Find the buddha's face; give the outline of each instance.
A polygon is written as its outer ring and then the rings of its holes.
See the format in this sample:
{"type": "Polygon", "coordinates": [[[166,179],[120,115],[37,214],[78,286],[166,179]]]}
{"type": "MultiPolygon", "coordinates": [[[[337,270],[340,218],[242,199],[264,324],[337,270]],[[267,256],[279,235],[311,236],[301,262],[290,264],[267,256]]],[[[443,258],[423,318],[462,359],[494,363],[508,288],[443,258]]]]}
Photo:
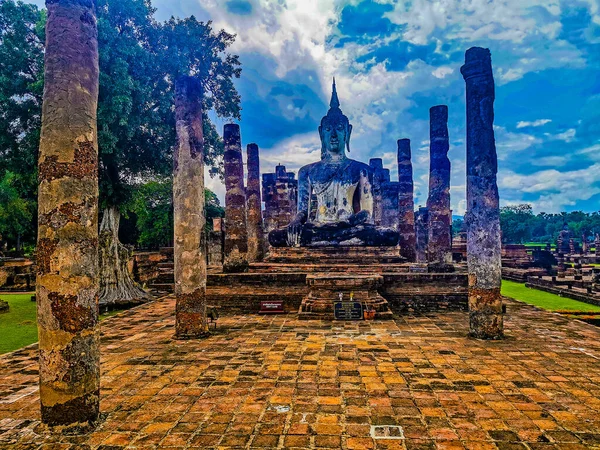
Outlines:
{"type": "Polygon", "coordinates": [[[319,128],[319,132],[323,150],[332,154],[344,154],[349,142],[352,126],[342,120],[325,120],[319,128]]]}

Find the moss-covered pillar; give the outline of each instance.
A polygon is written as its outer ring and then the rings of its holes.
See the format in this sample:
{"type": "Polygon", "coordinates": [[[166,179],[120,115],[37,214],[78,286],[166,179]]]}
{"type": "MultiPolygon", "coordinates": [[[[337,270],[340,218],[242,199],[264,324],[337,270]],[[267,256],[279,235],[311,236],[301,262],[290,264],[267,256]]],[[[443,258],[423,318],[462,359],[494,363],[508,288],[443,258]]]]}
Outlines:
{"type": "Polygon", "coordinates": [[[180,339],[189,339],[202,337],[208,334],[208,326],[206,314],[206,260],[205,227],[204,160],[204,146],[202,120],[202,87],[197,79],[190,77],[182,77],[177,80],[175,90],[176,128],[178,141],[174,151],[173,203],[174,207],[174,265],[176,308],[176,337],[180,339]]]}
{"type": "Polygon", "coordinates": [[[486,339],[495,339],[503,336],[503,312],[501,292],[501,241],[499,203],[499,197],[497,183],[497,157],[493,127],[495,91],[490,50],[476,47],[466,50],[465,64],[461,69],[466,85],[467,122],[467,247],[469,286],[470,334],[475,337],[486,339]]]}
{"type": "Polygon", "coordinates": [[[225,206],[225,243],[224,270],[230,272],[241,271],[246,269],[248,262],[248,238],[247,225],[246,194],[244,186],[244,172],[241,145],[240,127],[236,124],[226,124],[224,128],[224,166],[226,191],[225,206]]]}
{"type": "Polygon", "coordinates": [[[262,261],[264,256],[265,237],[264,233],[262,216],[260,183],[261,185],[260,169],[259,147],[255,144],[249,144],[247,147],[247,165],[248,173],[246,195],[247,207],[248,245],[248,258],[249,262],[262,261]]]}
{"type": "Polygon", "coordinates": [[[402,139],[398,141],[398,151],[397,155],[399,180],[399,212],[399,224],[398,228],[400,235],[400,247],[402,256],[406,257],[409,262],[414,262],[417,260],[416,249],[416,235],[415,224],[414,201],[414,192],[413,171],[411,159],[411,148],[409,139],[402,139]]]}
{"type": "Polygon", "coordinates": [[[439,269],[446,270],[452,263],[451,215],[450,204],[450,185],[451,165],[448,157],[449,145],[448,120],[448,108],[445,104],[430,108],[430,162],[429,195],[427,203],[428,213],[428,262],[434,270],[439,269]]]}
{"type": "Polygon", "coordinates": [[[39,163],[37,272],[37,296],[39,343],[41,419],[50,426],[90,423],[99,417],[100,370],[98,304],[99,279],[98,264],[98,167],[97,118],[99,72],[95,2],[91,0],[48,0],[46,4],[48,15],[46,34],[45,73],[39,163]]]}

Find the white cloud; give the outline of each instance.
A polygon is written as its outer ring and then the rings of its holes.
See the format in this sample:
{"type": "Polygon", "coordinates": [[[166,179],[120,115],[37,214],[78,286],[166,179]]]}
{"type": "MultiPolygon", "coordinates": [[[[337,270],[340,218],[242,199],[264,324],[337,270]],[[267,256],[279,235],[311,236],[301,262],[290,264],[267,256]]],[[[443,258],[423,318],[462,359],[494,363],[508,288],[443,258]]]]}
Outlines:
{"type": "Polygon", "coordinates": [[[442,79],[449,75],[453,74],[454,73],[454,69],[450,67],[446,66],[442,66],[437,68],[432,72],[433,76],[439,79],[442,79]]]}
{"type": "Polygon", "coordinates": [[[600,187],[596,186],[600,179],[600,164],[597,163],[583,169],[563,172],[553,169],[525,175],[516,173],[506,170],[500,174],[498,180],[500,188],[508,191],[521,193],[538,194],[540,199],[534,203],[535,211],[540,212],[560,212],[567,206],[573,206],[578,201],[587,200],[600,192],[600,187]]]}
{"type": "Polygon", "coordinates": [[[552,122],[552,120],[550,119],[540,119],[530,122],[526,121],[522,121],[518,122],[516,127],[517,129],[529,127],[540,127],[552,122]]]}
{"type": "Polygon", "coordinates": [[[576,135],[576,129],[568,129],[568,130],[562,133],[553,136],[554,139],[558,140],[562,140],[566,142],[572,142],[576,135]]]}

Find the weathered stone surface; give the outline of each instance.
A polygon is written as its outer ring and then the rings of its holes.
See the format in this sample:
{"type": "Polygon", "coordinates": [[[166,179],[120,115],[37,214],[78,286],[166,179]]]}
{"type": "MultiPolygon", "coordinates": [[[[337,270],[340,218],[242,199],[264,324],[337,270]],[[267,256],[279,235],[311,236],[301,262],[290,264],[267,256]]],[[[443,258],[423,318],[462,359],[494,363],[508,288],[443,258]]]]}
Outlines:
{"type": "Polygon", "coordinates": [[[398,182],[391,181],[390,178],[389,169],[385,169],[387,176],[387,181],[383,184],[382,195],[383,208],[382,215],[382,227],[387,228],[391,228],[395,230],[399,230],[399,193],[400,187],[398,182]]]}
{"type": "Polygon", "coordinates": [[[38,244],[37,249],[38,271],[37,289],[38,311],[41,418],[48,425],[67,425],[94,422],[99,416],[100,371],[98,305],[98,177],[97,112],[99,71],[95,1],[48,0],[46,4],[48,13],[46,30],[45,79],[39,159],[38,220],[38,244]]]}
{"type": "Polygon", "coordinates": [[[243,270],[247,265],[248,241],[246,199],[246,193],[244,185],[244,172],[241,145],[240,127],[236,124],[226,124],[224,128],[224,141],[225,145],[224,162],[226,192],[225,205],[225,257],[224,267],[232,271],[243,270]]]}
{"type": "Polygon", "coordinates": [[[175,95],[176,123],[178,144],[175,149],[174,162],[173,198],[174,212],[174,265],[176,308],[176,337],[180,339],[198,338],[208,335],[208,326],[206,312],[206,281],[205,228],[204,159],[204,143],[202,123],[202,88],[200,82],[192,77],[182,77],[177,81],[175,95]]]}
{"type": "Polygon", "coordinates": [[[262,194],[265,207],[263,214],[263,225],[266,233],[287,226],[297,214],[298,183],[293,172],[287,172],[285,166],[277,165],[274,173],[263,174],[262,179],[262,194]]]}
{"type": "Polygon", "coordinates": [[[413,171],[411,159],[410,139],[402,139],[398,141],[398,150],[397,154],[399,181],[398,206],[398,213],[399,217],[398,230],[400,234],[400,238],[399,242],[402,254],[409,262],[413,262],[417,261],[415,220],[414,205],[414,194],[413,171]]]}
{"type": "Polygon", "coordinates": [[[565,224],[559,234],[557,238],[557,253],[564,255],[571,253],[571,248],[570,244],[571,238],[571,234],[569,229],[567,225],[565,224]]]}
{"type": "Polygon", "coordinates": [[[427,263],[427,252],[429,235],[428,230],[428,211],[426,207],[420,207],[415,216],[416,247],[416,262],[421,263],[427,263]]]}
{"type": "Polygon", "coordinates": [[[428,216],[428,263],[435,267],[443,267],[452,264],[451,237],[450,182],[451,168],[450,161],[447,155],[449,150],[448,119],[448,108],[445,104],[430,108],[430,162],[429,195],[427,202],[428,216]]]}
{"type": "Polygon", "coordinates": [[[248,242],[248,258],[249,262],[261,261],[264,256],[265,245],[263,224],[261,206],[259,149],[256,144],[249,144],[247,147],[247,163],[248,173],[246,194],[247,208],[248,242]]]}
{"type": "Polygon", "coordinates": [[[383,162],[381,158],[373,158],[369,160],[369,165],[373,172],[373,182],[372,186],[373,202],[373,221],[376,226],[381,226],[383,218],[383,186],[385,182],[385,175],[383,166],[383,162]]]}
{"type": "Polygon", "coordinates": [[[208,266],[219,267],[223,265],[224,259],[224,248],[225,236],[222,218],[213,218],[213,230],[208,235],[207,249],[208,253],[208,266]]]}
{"type": "Polygon", "coordinates": [[[497,158],[493,126],[495,91],[490,50],[475,47],[466,51],[465,64],[461,69],[466,85],[467,121],[467,242],[469,285],[470,334],[476,338],[494,339],[503,337],[503,323],[502,300],[500,292],[501,282],[501,235],[499,215],[499,197],[497,183],[497,158]]]}

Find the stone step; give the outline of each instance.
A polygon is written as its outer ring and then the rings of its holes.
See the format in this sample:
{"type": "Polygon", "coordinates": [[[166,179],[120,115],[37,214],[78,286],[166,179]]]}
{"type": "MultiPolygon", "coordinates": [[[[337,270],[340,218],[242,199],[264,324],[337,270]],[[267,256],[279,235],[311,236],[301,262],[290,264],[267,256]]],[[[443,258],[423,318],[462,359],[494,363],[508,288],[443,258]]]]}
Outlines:
{"type": "MultiPolygon", "coordinates": [[[[297,264],[282,263],[278,264],[274,263],[252,263],[249,270],[253,273],[277,273],[304,272],[308,273],[321,272],[348,273],[357,273],[361,274],[378,273],[407,273],[415,270],[417,266],[404,263],[400,264],[371,264],[367,265],[360,263],[329,263],[323,264],[297,264]]],[[[427,270],[424,265],[421,270],[427,270]]]]}
{"type": "Polygon", "coordinates": [[[151,283],[149,287],[154,290],[161,292],[168,292],[170,293],[174,291],[174,283],[151,283]]]}

